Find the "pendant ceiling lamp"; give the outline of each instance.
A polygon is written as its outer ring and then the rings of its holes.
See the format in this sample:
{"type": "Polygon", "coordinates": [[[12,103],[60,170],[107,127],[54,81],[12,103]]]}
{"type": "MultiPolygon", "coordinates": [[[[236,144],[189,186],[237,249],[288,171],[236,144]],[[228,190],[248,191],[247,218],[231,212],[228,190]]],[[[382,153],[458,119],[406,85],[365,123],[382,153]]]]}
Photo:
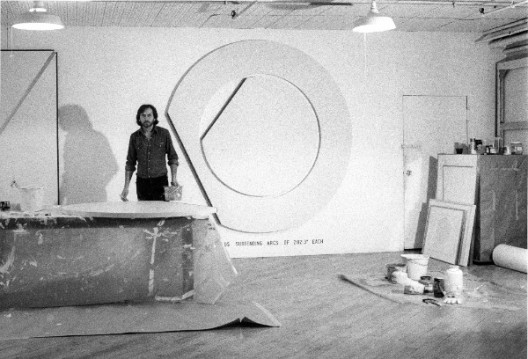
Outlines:
{"type": "Polygon", "coordinates": [[[42,1],[34,1],[32,6],[28,12],[22,14],[16,18],[12,26],[13,28],[25,30],[54,30],[63,29],[64,25],[61,20],[59,16],[49,14],[44,6],[42,1]]]}
{"type": "Polygon", "coordinates": [[[371,8],[367,16],[358,20],[355,25],[353,29],[354,32],[366,33],[377,32],[381,32],[391,30],[396,28],[395,24],[392,18],[387,16],[383,16],[379,14],[379,10],[377,8],[376,1],[374,0],[371,4],[371,8]]]}

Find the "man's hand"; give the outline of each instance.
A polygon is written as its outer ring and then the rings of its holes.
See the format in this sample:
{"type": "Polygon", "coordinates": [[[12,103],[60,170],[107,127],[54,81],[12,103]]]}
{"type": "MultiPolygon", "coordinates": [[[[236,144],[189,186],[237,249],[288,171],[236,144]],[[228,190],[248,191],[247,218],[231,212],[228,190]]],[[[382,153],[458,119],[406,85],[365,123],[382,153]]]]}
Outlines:
{"type": "Polygon", "coordinates": [[[128,188],[124,188],[121,194],[120,195],[121,200],[125,202],[128,201],[127,197],[129,192],[128,188]]]}

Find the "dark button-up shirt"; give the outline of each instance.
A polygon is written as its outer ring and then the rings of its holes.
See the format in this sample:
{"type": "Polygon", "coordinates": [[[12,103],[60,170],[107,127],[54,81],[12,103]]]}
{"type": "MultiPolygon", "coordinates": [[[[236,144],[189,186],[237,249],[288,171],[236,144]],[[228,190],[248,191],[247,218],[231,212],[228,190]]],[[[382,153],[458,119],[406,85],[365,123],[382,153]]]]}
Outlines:
{"type": "Polygon", "coordinates": [[[137,164],[137,176],[141,178],[153,178],[167,175],[167,167],[165,161],[165,155],[167,155],[167,163],[169,166],[174,165],[178,165],[178,156],[173,146],[169,131],[161,127],[155,126],[152,131],[152,135],[149,140],[140,129],[131,134],[129,142],[126,165],[126,170],[133,172],[136,170],[136,162],[137,164]]]}

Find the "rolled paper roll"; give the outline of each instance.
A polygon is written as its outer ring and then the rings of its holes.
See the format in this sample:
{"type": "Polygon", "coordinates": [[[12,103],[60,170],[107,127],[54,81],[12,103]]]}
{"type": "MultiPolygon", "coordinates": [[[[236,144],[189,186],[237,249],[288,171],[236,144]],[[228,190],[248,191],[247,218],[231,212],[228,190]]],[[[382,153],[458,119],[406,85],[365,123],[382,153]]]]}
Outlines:
{"type": "Polygon", "coordinates": [[[520,272],[527,273],[527,249],[516,247],[509,245],[503,244],[499,244],[494,248],[492,255],[493,262],[498,266],[519,271],[520,272]]]}

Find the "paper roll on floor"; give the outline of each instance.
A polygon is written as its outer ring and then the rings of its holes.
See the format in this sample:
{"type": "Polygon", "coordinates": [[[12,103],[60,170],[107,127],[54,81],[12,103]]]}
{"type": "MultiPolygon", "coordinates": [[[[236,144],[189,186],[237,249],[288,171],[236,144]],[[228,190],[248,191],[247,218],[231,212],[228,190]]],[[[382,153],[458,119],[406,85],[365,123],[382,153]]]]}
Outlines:
{"type": "Polygon", "coordinates": [[[527,249],[512,246],[504,244],[499,244],[501,245],[496,246],[492,254],[492,258],[494,263],[499,266],[519,271],[527,274],[527,249]]]}

